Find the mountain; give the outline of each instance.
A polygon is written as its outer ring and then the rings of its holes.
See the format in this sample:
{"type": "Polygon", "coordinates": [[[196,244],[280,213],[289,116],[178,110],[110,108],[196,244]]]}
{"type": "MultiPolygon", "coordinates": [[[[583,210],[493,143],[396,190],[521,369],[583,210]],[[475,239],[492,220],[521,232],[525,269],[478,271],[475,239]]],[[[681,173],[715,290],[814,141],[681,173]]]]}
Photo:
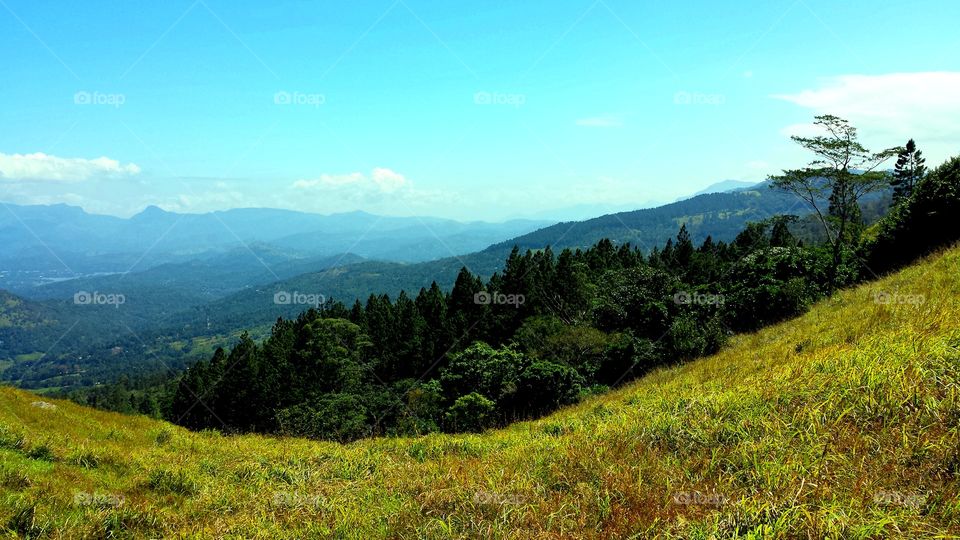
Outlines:
{"type": "Polygon", "coordinates": [[[555,247],[585,248],[606,237],[618,243],[629,243],[646,251],[664,244],[668,238],[674,237],[681,225],[685,223],[695,243],[701,241],[709,235],[716,241],[730,241],[742,230],[747,222],[763,220],[784,213],[807,214],[809,210],[797,197],[769,189],[766,184],[759,184],[752,189],[723,193],[704,194],[655,208],[616,213],[579,222],[563,222],[494,245],[488,249],[499,250],[515,245],[523,249],[538,249],[548,245],[555,247]]]}
{"type": "Polygon", "coordinates": [[[502,223],[469,222],[425,217],[388,217],[359,212],[325,215],[273,209],[247,208],[201,214],[172,213],[152,206],[128,219],[90,214],[77,207],[65,205],[25,206],[5,204],[6,210],[0,214],[0,244],[6,247],[0,255],[0,287],[29,295],[32,287],[52,281],[90,275],[148,270],[161,264],[180,263],[213,258],[232,251],[250,251],[252,245],[266,245],[284,253],[277,262],[314,257],[327,257],[348,252],[366,258],[407,262],[416,262],[477,251],[495,242],[534,230],[551,222],[539,220],[514,220],[502,223]]]}
{"type": "Polygon", "coordinates": [[[68,531],[72,537],[412,537],[624,538],[636,535],[676,538],[805,537],[949,538],[959,533],[954,510],[959,491],[956,427],[960,353],[960,248],[955,248],[891,276],[835,295],[799,318],[739,337],[717,355],[656,371],[627,386],[540,419],[482,433],[364,440],[347,445],[290,438],[193,432],[149,418],[102,412],[8,388],[0,389],[0,528],[21,537],[38,537],[50,531],[68,531]],[[923,305],[876,302],[891,290],[925,299],[923,305]]]}
{"type": "Polygon", "coordinates": [[[637,203],[613,204],[581,204],[555,209],[540,211],[527,215],[527,218],[534,219],[542,219],[555,222],[572,221],[580,221],[590,219],[597,216],[610,214],[620,212],[630,211],[642,208],[650,208],[660,206],[665,203],[661,201],[651,201],[637,203]]]}
{"type": "Polygon", "coordinates": [[[758,182],[749,182],[737,180],[731,180],[727,179],[710,185],[694,194],[693,196],[714,193],[721,193],[757,187],[758,182]]]}

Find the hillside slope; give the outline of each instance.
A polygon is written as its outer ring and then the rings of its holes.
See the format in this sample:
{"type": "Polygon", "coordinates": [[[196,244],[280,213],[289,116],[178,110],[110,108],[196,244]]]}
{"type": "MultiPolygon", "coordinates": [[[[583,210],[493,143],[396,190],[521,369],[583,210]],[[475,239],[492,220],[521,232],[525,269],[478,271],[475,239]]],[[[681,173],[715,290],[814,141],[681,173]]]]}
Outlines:
{"type": "Polygon", "coordinates": [[[626,387],[542,419],[479,435],[435,435],[414,439],[378,439],[346,445],[256,436],[225,437],[215,433],[191,433],[165,423],[90,410],[62,401],[51,408],[24,391],[0,388],[0,525],[23,535],[55,537],[122,536],[416,538],[481,537],[538,538],[585,537],[752,537],[911,538],[950,537],[960,533],[960,247],[892,276],[836,295],[799,319],[736,338],[720,354],[678,367],[659,370],[626,387]]]}

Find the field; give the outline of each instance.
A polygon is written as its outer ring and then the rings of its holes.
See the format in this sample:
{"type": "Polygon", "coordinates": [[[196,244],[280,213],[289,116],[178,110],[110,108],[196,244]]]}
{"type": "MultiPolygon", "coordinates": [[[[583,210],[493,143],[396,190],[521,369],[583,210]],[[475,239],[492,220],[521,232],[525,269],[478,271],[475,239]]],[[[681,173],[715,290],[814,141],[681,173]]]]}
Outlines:
{"type": "Polygon", "coordinates": [[[891,276],[835,295],[800,318],[748,335],[736,336],[718,355],[650,374],[628,386],[541,419],[478,435],[432,435],[420,438],[376,439],[345,445],[291,439],[190,432],[163,422],[97,411],[8,388],[0,389],[0,525],[11,537],[462,538],[939,538],[960,536],[960,247],[891,276]]]}

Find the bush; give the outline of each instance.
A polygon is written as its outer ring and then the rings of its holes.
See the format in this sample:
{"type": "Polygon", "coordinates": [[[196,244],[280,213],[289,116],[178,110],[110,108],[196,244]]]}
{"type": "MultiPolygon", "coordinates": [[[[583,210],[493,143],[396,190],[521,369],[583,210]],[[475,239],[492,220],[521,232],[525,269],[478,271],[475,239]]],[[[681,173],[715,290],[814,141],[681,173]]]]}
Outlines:
{"type": "MultiPolygon", "coordinates": [[[[735,331],[751,331],[802,313],[815,301],[827,293],[829,254],[799,248],[768,248],[751,253],[732,268],[724,296],[724,306],[728,313],[728,320],[735,331]]],[[[848,264],[840,269],[841,274],[838,279],[842,282],[854,281],[854,272],[848,264]]]]}
{"type": "Polygon", "coordinates": [[[366,435],[368,430],[366,419],[366,408],[358,396],[347,394],[328,394],[309,403],[289,407],[278,412],[276,420],[280,433],[286,435],[345,442],[355,440],[366,435]]]}
{"type": "Polygon", "coordinates": [[[583,379],[576,370],[567,366],[545,361],[539,361],[533,363],[521,373],[519,383],[519,395],[523,397],[527,410],[522,412],[529,414],[540,414],[576,402],[584,383],[583,379]]]}
{"type": "Polygon", "coordinates": [[[482,395],[473,392],[464,396],[459,397],[446,413],[445,418],[448,430],[456,432],[463,431],[479,432],[492,426],[493,415],[496,407],[495,403],[482,395]]]}

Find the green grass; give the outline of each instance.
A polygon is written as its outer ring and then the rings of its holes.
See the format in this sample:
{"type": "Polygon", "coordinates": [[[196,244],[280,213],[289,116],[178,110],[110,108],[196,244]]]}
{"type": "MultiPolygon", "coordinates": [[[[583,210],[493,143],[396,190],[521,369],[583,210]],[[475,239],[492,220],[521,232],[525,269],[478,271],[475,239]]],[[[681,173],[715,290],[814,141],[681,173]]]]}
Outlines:
{"type": "Polygon", "coordinates": [[[96,411],[58,400],[54,410],[33,406],[36,396],[9,388],[0,389],[0,525],[24,537],[447,538],[733,538],[949,538],[960,534],[960,249],[954,249],[893,276],[834,296],[801,318],[748,335],[737,336],[720,354],[681,366],[659,370],[626,387],[541,419],[478,435],[432,435],[419,438],[377,439],[345,445],[259,436],[226,437],[214,432],[193,433],[162,422],[96,411]],[[893,295],[894,302],[876,302],[878,292],[893,295]]]}

